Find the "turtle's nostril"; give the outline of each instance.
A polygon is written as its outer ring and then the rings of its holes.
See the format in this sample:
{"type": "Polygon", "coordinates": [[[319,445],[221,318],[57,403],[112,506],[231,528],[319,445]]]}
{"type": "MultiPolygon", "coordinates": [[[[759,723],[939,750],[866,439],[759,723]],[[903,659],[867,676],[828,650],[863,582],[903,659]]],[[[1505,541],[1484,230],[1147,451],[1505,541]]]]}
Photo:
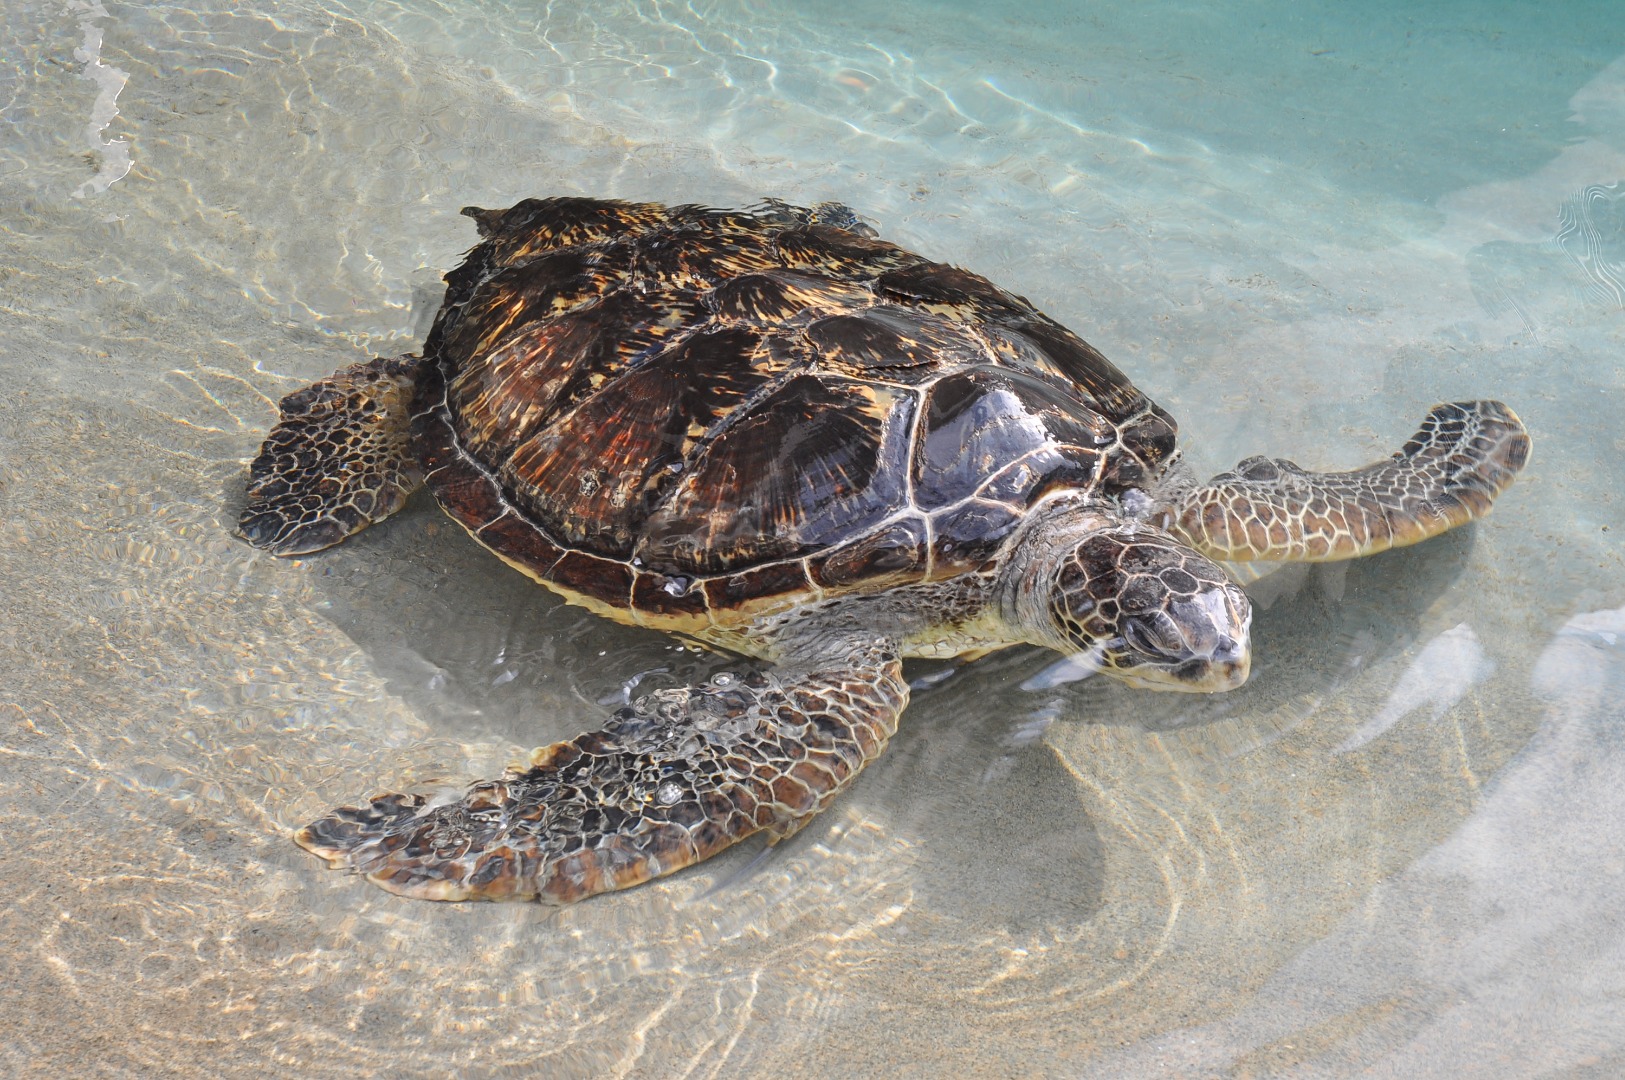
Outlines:
{"type": "Polygon", "coordinates": [[[1215,665],[1222,675],[1221,679],[1215,680],[1216,684],[1213,688],[1217,690],[1237,688],[1244,684],[1250,676],[1250,653],[1243,644],[1233,657],[1215,665]]]}

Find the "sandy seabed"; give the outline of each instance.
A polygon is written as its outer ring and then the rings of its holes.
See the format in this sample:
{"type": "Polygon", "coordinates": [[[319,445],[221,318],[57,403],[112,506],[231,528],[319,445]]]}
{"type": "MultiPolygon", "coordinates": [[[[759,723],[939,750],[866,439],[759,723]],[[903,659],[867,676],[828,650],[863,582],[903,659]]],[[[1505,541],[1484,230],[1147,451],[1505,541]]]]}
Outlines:
{"type": "Polygon", "coordinates": [[[1437,21],[1416,28],[1440,58],[1413,114],[1380,93],[1340,113],[1326,103],[1415,72],[1403,55],[1344,26],[1271,30],[1276,67],[1226,47],[1223,28],[1072,21],[1053,8],[1019,22],[893,6],[862,25],[747,7],[426,5],[107,7],[77,1],[10,12],[0,33],[0,374],[0,1016],[0,1071],[17,1076],[941,1076],[1611,1076],[1625,1070],[1625,833],[1625,578],[1620,501],[1625,220],[1625,41],[1600,17],[1584,59],[1551,34],[1459,35],[1437,21]],[[663,882],[568,909],[408,902],[321,866],[288,840],[313,814],[382,786],[458,784],[589,725],[631,678],[687,680],[721,662],[560,605],[481,552],[421,497],[395,520],[319,557],[274,561],[231,537],[244,469],[285,393],[345,363],[414,346],[442,270],[475,240],[459,209],[555,192],[739,204],[763,197],[848,200],[896,241],[989,275],[1078,329],[1176,414],[1199,468],[1272,452],[1324,469],[1389,453],[1435,400],[1502,396],[1534,432],[1534,463],[1485,524],[1413,550],[1259,581],[1255,678],[1241,692],[1199,700],[1068,679],[1050,655],[1014,649],[951,673],[931,664],[894,746],[824,818],[778,850],[750,846],[663,882]],[[1569,127],[1495,137],[1487,87],[1495,71],[1569,127]]]}

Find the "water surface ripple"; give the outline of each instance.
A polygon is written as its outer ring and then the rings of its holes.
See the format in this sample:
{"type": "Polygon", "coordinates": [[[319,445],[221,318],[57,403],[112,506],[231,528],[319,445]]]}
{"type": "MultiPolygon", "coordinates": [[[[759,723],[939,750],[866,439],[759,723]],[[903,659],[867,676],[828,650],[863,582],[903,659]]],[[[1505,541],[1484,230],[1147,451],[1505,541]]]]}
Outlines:
{"type": "Polygon", "coordinates": [[[1625,569],[1621,554],[1625,33],[1610,3],[1566,4],[1561,20],[1524,5],[1225,5],[970,4],[369,2],[149,5],[13,3],[0,31],[0,533],[0,861],[8,887],[0,905],[0,1071],[12,1075],[740,1076],[942,1075],[1517,1077],[1625,1072],[1621,922],[1625,569]],[[457,784],[590,724],[626,690],[703,677],[725,662],[562,606],[482,553],[421,498],[392,522],[320,557],[271,561],[230,536],[245,468],[284,394],[346,363],[415,345],[445,269],[476,239],[458,209],[555,192],[708,202],[845,199],[900,242],[990,275],[1080,331],[1173,412],[1199,469],[1263,451],[1327,469],[1389,453],[1436,400],[1503,396],[1535,433],[1534,463],[1482,527],[1352,565],[1287,569],[1254,582],[1258,659],[1248,687],[1213,699],[1155,695],[1106,684],[1030,649],[909,671],[921,687],[892,748],[828,814],[778,850],[748,845],[690,873],[565,910],[405,902],[317,864],[288,841],[291,828],[370,787],[457,784]]]}

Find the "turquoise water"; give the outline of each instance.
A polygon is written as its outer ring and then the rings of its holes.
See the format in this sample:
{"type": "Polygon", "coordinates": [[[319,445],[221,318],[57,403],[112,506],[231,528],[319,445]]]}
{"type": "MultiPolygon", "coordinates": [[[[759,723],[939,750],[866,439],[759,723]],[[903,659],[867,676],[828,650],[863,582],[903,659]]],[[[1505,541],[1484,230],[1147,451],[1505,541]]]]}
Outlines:
{"type": "Polygon", "coordinates": [[[1371,4],[885,5],[730,3],[137,5],[11,2],[0,30],[0,804],[1,1071],[144,1075],[715,1076],[729,1075],[1606,1076],[1624,1073],[1625,886],[1625,585],[1618,490],[1625,442],[1625,25],[1612,4],[1371,4]],[[425,501],[333,552],[293,562],[268,559],[230,537],[244,471],[282,395],[344,363],[412,348],[434,307],[436,279],[476,238],[458,209],[556,192],[710,202],[846,200],[896,241],[989,275],[1080,331],[1180,419],[1189,457],[1212,471],[1262,451],[1324,469],[1389,453],[1434,401],[1493,395],[1517,408],[1536,439],[1532,465],[1483,525],[1413,550],[1256,581],[1256,674],[1243,690],[1211,699],[1152,695],[1084,678],[1032,649],[910,671],[923,684],[889,753],[813,827],[769,853],[749,845],[690,873],[566,910],[404,902],[316,864],[287,835],[316,813],[377,786],[456,784],[584,727],[634,679],[686,681],[721,663],[558,605],[475,549],[425,501]]]}

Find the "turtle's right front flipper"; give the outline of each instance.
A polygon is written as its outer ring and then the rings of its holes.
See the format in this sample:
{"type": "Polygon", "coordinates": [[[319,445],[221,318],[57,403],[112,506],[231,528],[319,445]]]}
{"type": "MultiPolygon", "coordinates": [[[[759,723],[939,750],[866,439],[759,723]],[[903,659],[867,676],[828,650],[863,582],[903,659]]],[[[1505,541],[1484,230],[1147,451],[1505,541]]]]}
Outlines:
{"type": "Polygon", "coordinates": [[[251,466],[246,505],[239,518],[238,532],[253,545],[284,556],[313,552],[332,545],[397,511],[421,484],[424,476],[411,446],[411,412],[417,380],[425,361],[410,355],[354,365],[282,399],[279,418],[251,466]]]}
{"type": "Polygon", "coordinates": [[[820,648],[818,656],[767,674],[716,677],[706,685],[654,692],[617,714],[604,729],[543,748],[499,780],[477,783],[455,799],[389,793],[333,811],[296,833],[295,841],[336,868],[354,869],[390,892],[425,900],[532,899],[557,905],[632,886],[696,863],[757,832],[787,837],[830,802],[887,745],[909,696],[896,647],[871,637],[820,648]]]}
{"type": "Polygon", "coordinates": [[[1516,415],[1500,401],[1477,401],[1435,405],[1406,446],[1386,460],[1346,473],[1312,473],[1285,459],[1251,458],[1178,498],[1157,522],[1211,558],[1236,562],[1255,560],[1336,561],[1414,544],[1482,516],[1526,463],[1530,438],[1516,415]]]}

